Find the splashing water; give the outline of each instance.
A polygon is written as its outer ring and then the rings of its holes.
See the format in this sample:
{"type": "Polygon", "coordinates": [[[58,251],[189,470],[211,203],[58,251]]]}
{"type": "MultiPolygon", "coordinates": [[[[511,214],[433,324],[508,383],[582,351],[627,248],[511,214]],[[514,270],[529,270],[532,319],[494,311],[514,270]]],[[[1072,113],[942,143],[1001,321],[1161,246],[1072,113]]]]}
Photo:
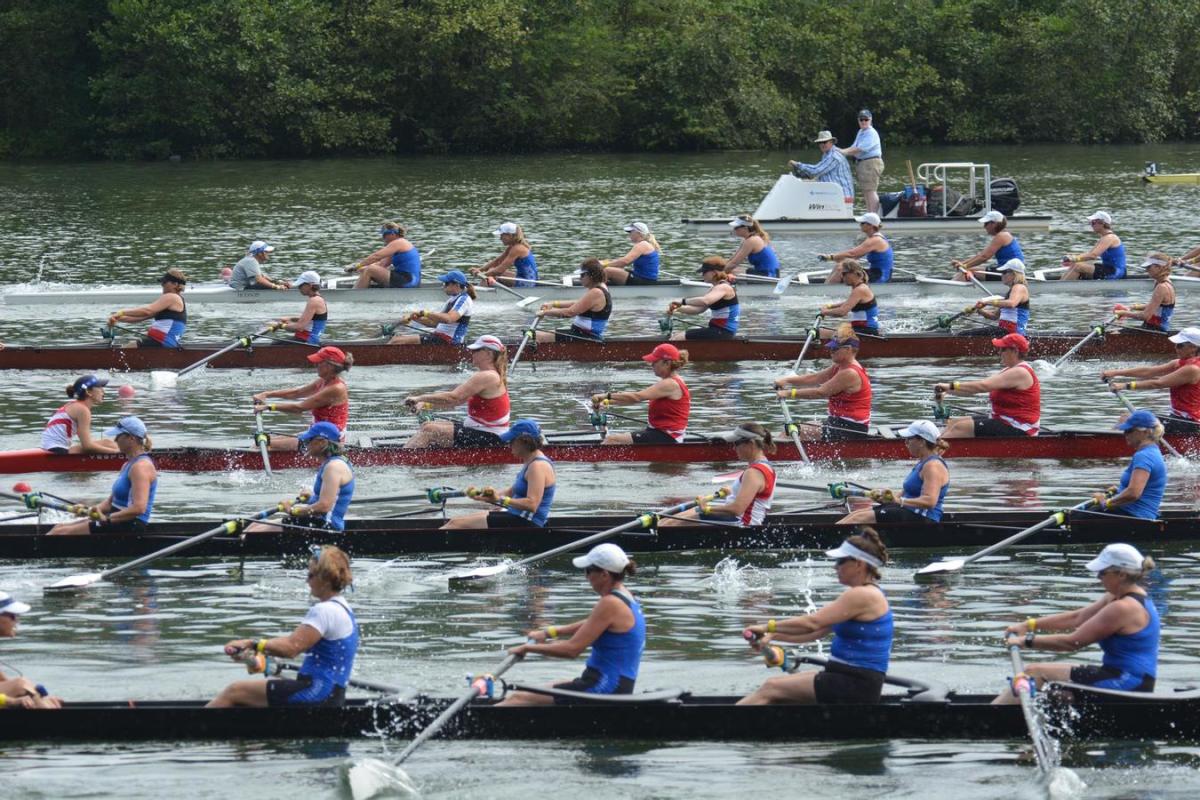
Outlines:
{"type": "Polygon", "coordinates": [[[344,785],[354,800],[372,800],[380,798],[420,797],[419,789],[410,777],[398,766],[373,758],[364,758],[342,765],[341,776],[344,785]]]}
{"type": "Polygon", "coordinates": [[[714,592],[724,599],[736,598],[749,591],[769,591],[772,585],[768,575],[756,567],[749,565],[742,566],[734,557],[725,557],[714,568],[714,572],[707,582],[714,592]]]}

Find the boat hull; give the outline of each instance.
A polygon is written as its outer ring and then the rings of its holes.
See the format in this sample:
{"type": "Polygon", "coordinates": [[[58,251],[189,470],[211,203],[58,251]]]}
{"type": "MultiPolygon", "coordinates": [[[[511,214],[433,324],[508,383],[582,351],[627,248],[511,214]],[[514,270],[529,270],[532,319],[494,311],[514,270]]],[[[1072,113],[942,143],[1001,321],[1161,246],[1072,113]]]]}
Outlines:
{"type": "Polygon", "coordinates": [[[1191,185],[1200,184],[1200,173],[1182,173],[1178,174],[1166,174],[1146,175],[1142,176],[1142,180],[1147,183],[1163,185],[1191,185]]]}
{"type": "MultiPolygon", "coordinates": [[[[982,229],[978,217],[897,217],[883,219],[887,235],[891,237],[934,234],[980,234],[982,229]]],[[[839,219],[757,219],[765,230],[772,234],[814,234],[834,233],[855,234],[860,232],[860,225],[851,217],[839,219]]],[[[1049,215],[1014,215],[1008,218],[1007,229],[1018,231],[1049,231],[1052,219],[1049,215]]],[[[714,219],[682,219],[681,223],[690,231],[718,235],[729,235],[729,217],[714,219]]]]}

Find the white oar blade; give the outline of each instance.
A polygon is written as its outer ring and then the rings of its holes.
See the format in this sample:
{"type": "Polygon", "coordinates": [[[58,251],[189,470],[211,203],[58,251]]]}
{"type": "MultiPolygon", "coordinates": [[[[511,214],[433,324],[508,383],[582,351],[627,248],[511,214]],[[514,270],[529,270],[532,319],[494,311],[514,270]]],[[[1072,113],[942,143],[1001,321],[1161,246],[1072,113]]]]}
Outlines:
{"type": "Polygon", "coordinates": [[[498,565],[476,569],[469,572],[453,574],[448,577],[451,584],[461,584],[488,579],[508,572],[511,568],[511,564],[502,564],[498,565]]]}
{"type": "Polygon", "coordinates": [[[418,797],[420,793],[418,787],[401,767],[372,758],[365,758],[345,766],[343,776],[353,800],[373,800],[386,797],[418,797]]]}
{"type": "Polygon", "coordinates": [[[731,482],[737,479],[742,475],[742,471],[740,470],[714,476],[711,480],[711,483],[716,484],[731,482]]]}
{"type": "Polygon", "coordinates": [[[794,277],[793,275],[788,275],[778,281],[772,292],[776,295],[780,295],[784,294],[790,285],[794,277]]]}
{"type": "Polygon", "coordinates": [[[965,565],[965,561],[961,559],[952,559],[932,563],[921,569],[915,574],[922,575],[939,574],[960,571],[965,565]]]}
{"type": "Polygon", "coordinates": [[[531,297],[527,297],[516,303],[517,307],[522,308],[526,308],[540,301],[540,297],[532,296],[531,297]]]}
{"type": "Polygon", "coordinates": [[[178,376],[176,372],[170,371],[151,371],[151,386],[156,389],[175,388],[178,382],[178,376]]]}
{"type": "Polygon", "coordinates": [[[102,576],[100,573],[90,573],[70,576],[46,587],[44,591],[50,592],[55,591],[67,591],[87,587],[101,580],[102,576]]]}

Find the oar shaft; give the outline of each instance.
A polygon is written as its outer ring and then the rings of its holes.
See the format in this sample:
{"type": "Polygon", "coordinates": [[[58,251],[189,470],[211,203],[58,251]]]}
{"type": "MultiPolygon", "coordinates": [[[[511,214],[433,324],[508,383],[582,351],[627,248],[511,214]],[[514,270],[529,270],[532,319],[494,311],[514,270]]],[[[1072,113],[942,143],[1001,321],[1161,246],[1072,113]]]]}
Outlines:
{"type": "Polygon", "coordinates": [[[1103,333],[1106,328],[1114,322],[1117,318],[1114,316],[1109,318],[1099,325],[1095,327],[1079,342],[1075,345],[1054,363],[1054,369],[1064,363],[1084,346],[1093,338],[1103,333]]]}
{"type": "MultiPolygon", "coordinates": [[[[1134,407],[1121,391],[1113,391],[1113,393],[1129,412],[1131,414],[1136,412],[1134,407]]],[[[1173,455],[1179,458],[1184,457],[1180,451],[1163,438],[1159,443],[1173,455]]]]}
{"type": "Polygon", "coordinates": [[[182,369],[177,373],[177,377],[187,374],[204,366],[211,361],[239,347],[250,347],[253,340],[269,333],[275,330],[276,325],[271,325],[249,336],[240,337],[229,345],[182,369]]]}
{"type": "Polygon", "coordinates": [[[355,498],[353,504],[365,504],[390,502],[427,501],[431,503],[439,503],[444,499],[460,497],[465,496],[465,492],[444,487],[427,489],[419,494],[385,496],[359,499],[355,498]]]}
{"type": "Polygon", "coordinates": [[[793,443],[796,447],[803,463],[811,463],[807,452],[799,435],[798,427],[794,422],[789,408],[785,399],[780,398],[779,403],[783,415],[786,431],[792,439],[793,443]]]}
{"type": "Polygon", "coordinates": [[[823,318],[823,314],[818,314],[815,318],[807,333],[803,346],[793,366],[792,373],[798,373],[803,359],[806,354],[808,349],[812,342],[819,334],[819,328],[823,318]]]}
{"type": "Polygon", "coordinates": [[[1013,679],[1013,689],[1019,699],[1027,730],[1034,750],[1037,766],[1043,774],[1048,773],[1053,766],[1053,755],[1038,719],[1037,712],[1034,706],[1031,687],[1034,679],[1026,675],[1019,645],[1014,644],[1009,647],[1010,658],[1014,674],[1013,679]]]}
{"type": "Polygon", "coordinates": [[[258,445],[263,464],[264,473],[269,477],[273,474],[270,462],[268,437],[265,432],[263,422],[262,411],[255,412],[255,423],[256,427],[255,440],[258,445]]]}
{"type": "Polygon", "coordinates": [[[538,327],[544,319],[542,315],[537,315],[531,325],[526,329],[521,342],[507,370],[512,371],[519,362],[527,345],[536,338],[536,332],[538,327]]]}
{"type": "Polygon", "coordinates": [[[62,511],[80,516],[87,516],[87,507],[80,504],[68,504],[46,499],[40,493],[34,492],[23,494],[15,494],[0,490],[0,497],[11,499],[22,503],[25,507],[36,511],[41,508],[46,508],[62,511]]]}
{"type": "MultiPolygon", "coordinates": [[[[406,689],[388,684],[352,678],[347,681],[349,687],[391,695],[402,695],[407,693],[406,689]]],[[[301,665],[291,662],[276,661],[275,663],[279,670],[298,671],[301,665]]]]}

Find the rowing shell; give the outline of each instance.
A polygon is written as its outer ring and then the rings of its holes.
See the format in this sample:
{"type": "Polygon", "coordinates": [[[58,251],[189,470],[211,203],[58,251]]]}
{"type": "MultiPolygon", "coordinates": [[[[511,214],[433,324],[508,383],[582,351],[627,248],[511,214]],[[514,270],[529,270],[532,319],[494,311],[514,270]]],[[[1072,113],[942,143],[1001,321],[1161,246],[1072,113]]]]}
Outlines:
{"type": "MultiPolygon", "coordinates": [[[[980,234],[982,227],[978,217],[888,217],[883,220],[888,237],[896,237],[921,234],[980,234]]],[[[775,234],[841,233],[855,234],[860,232],[860,227],[853,217],[829,219],[780,219],[760,218],[756,219],[768,233],[775,234]]],[[[1049,231],[1052,219],[1050,215],[1014,215],[1007,218],[1007,229],[1018,231],[1049,231]]],[[[729,235],[729,216],[716,219],[682,219],[681,223],[691,231],[708,234],[729,235]]]]}
{"type": "Polygon", "coordinates": [[[1147,183],[1168,185],[1175,184],[1200,184],[1200,173],[1179,173],[1177,174],[1165,174],[1143,175],[1142,180],[1147,183]]]}

